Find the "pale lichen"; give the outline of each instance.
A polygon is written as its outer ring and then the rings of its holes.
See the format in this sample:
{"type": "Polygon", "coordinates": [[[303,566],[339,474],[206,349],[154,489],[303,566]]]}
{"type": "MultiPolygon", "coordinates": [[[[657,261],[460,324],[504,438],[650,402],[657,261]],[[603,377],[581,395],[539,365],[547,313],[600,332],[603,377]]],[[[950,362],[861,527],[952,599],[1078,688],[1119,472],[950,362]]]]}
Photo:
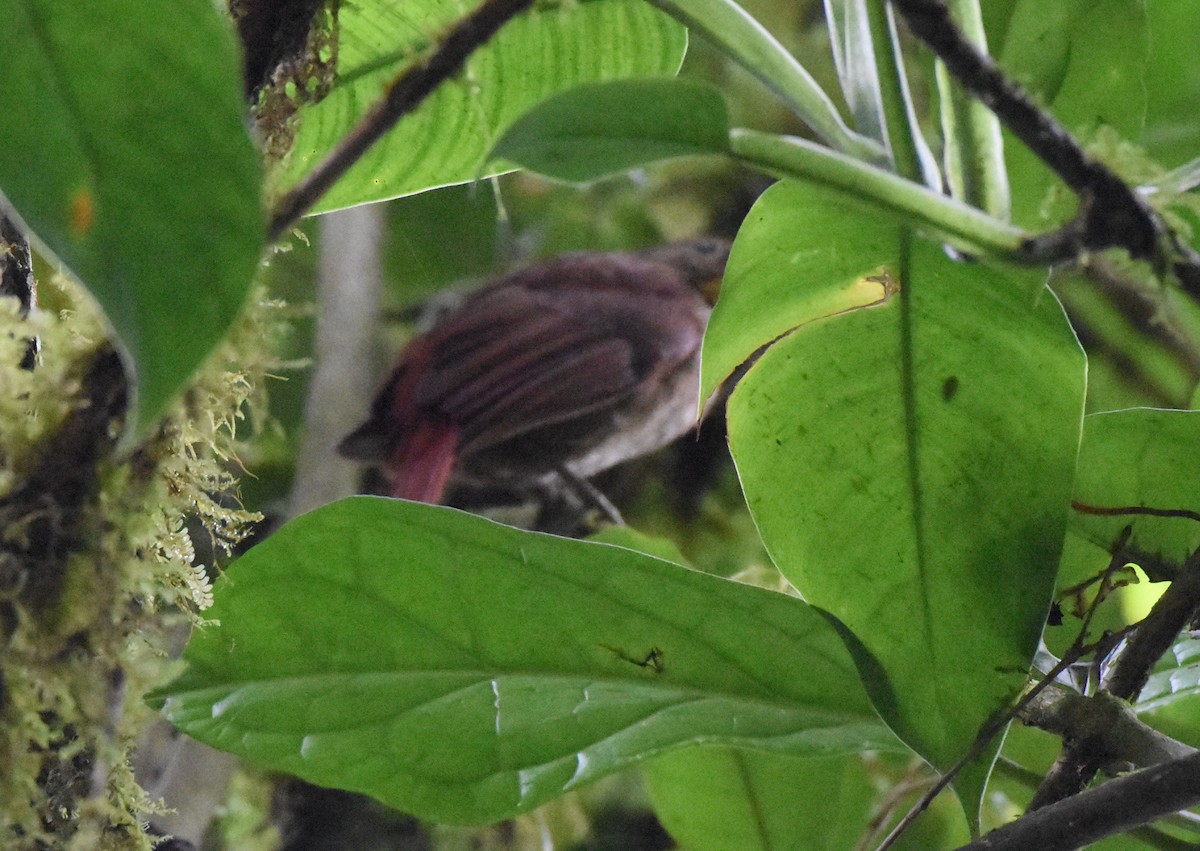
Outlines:
{"type": "Polygon", "coordinates": [[[10,493],[39,458],[39,449],[46,437],[57,429],[76,403],[80,393],[79,365],[105,336],[94,313],[63,310],[58,312],[36,311],[25,318],[21,316],[19,302],[13,298],[0,298],[0,499],[10,493]],[[40,350],[34,370],[20,367],[31,340],[37,338],[40,350]]]}
{"type": "MultiPolygon", "coordinates": [[[[262,518],[239,503],[237,485],[241,442],[266,420],[264,380],[280,368],[275,345],[287,326],[286,308],[259,293],[154,434],[132,452],[120,455],[101,439],[90,470],[62,490],[45,473],[72,418],[93,403],[87,385],[97,375],[91,366],[107,352],[102,321],[87,297],[63,279],[42,282],[47,301],[71,306],[21,318],[8,299],[0,299],[0,514],[6,520],[0,532],[0,847],[7,849],[150,849],[143,822],[154,807],[134,780],[129,755],[140,732],[154,719],[142,696],[163,680],[180,637],[211,602],[212,561],[227,558],[262,518]],[[21,355],[34,335],[41,341],[41,354],[33,369],[20,368],[21,355]],[[49,588],[34,602],[28,592],[35,580],[49,588]]],[[[115,435],[121,426],[119,412],[107,425],[115,435]]]]}

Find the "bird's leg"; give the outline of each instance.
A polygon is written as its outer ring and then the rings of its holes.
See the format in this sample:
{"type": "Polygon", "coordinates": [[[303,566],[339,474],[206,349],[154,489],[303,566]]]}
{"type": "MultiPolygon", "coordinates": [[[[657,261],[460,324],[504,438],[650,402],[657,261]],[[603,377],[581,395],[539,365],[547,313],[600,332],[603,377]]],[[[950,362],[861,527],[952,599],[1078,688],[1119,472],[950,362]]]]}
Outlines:
{"type": "Polygon", "coordinates": [[[557,465],[555,471],[566,489],[579,499],[583,507],[596,509],[603,518],[616,525],[624,525],[624,521],[618,509],[607,497],[588,481],[569,470],[566,466],[557,465]]]}

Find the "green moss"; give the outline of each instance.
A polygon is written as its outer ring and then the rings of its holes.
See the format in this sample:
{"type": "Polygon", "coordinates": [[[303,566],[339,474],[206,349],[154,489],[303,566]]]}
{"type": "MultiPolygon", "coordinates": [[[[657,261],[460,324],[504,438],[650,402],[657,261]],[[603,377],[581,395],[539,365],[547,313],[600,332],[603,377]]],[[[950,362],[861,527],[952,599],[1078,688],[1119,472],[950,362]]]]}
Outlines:
{"type": "MultiPolygon", "coordinates": [[[[83,488],[60,488],[44,475],[46,459],[61,451],[65,424],[86,405],[89,369],[105,349],[100,318],[86,297],[64,281],[50,281],[43,301],[68,304],[72,308],[23,319],[0,298],[0,514],[5,520],[0,537],[0,848],[149,849],[152,843],[141,827],[153,805],[134,780],[129,758],[138,734],[155,719],[141,697],[168,674],[169,651],[210,604],[213,562],[225,559],[262,517],[239,504],[236,477],[245,440],[265,419],[264,380],[278,368],[274,344],[285,330],[287,310],[259,293],[241,320],[148,442],[120,457],[107,448],[96,453],[83,488]],[[41,356],[34,370],[19,369],[20,356],[32,335],[41,341],[41,356]],[[42,604],[33,604],[27,591],[38,575],[56,577],[42,604]]],[[[108,422],[113,439],[97,445],[113,447],[121,422],[108,422]]]]}
{"type": "MultiPolygon", "coordinates": [[[[60,426],[77,401],[80,391],[79,366],[92,356],[105,335],[95,313],[65,309],[57,312],[39,311],[26,318],[20,317],[18,302],[13,298],[0,298],[0,463],[0,500],[12,492],[39,459],[39,449],[60,426]],[[33,338],[40,344],[35,369],[23,369],[19,366],[33,338]]],[[[49,290],[61,289],[61,282],[50,281],[49,290]]],[[[56,302],[58,294],[52,292],[48,300],[56,302]]]]}

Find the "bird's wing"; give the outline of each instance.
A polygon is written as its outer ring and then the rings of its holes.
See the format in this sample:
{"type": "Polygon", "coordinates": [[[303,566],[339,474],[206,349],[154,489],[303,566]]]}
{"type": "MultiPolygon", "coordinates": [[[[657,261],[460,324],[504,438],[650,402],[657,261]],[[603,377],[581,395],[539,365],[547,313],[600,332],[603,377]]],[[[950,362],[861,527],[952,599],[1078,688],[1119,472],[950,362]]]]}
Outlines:
{"type": "Polygon", "coordinates": [[[603,265],[586,255],[567,255],[500,280],[474,294],[433,329],[412,341],[374,402],[371,420],[342,443],[342,453],[361,458],[390,451],[427,421],[455,427],[458,455],[469,455],[533,431],[613,409],[640,389],[652,371],[671,371],[694,353],[703,332],[703,303],[670,267],[633,255],[610,255],[603,265]],[[691,292],[701,311],[680,296],[691,292]]]}
{"type": "Polygon", "coordinates": [[[633,365],[633,348],[629,340],[545,305],[535,294],[520,290],[500,296],[436,330],[435,361],[414,389],[413,406],[442,416],[460,425],[463,455],[488,447],[524,433],[604,409],[633,392],[639,378],[633,365]]]}

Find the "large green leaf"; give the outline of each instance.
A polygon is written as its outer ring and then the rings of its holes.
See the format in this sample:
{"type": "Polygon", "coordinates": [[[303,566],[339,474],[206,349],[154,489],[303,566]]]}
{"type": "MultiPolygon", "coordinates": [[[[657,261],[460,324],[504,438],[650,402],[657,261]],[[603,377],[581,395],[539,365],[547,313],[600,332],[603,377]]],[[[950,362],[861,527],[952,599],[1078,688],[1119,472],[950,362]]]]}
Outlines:
{"type": "Polygon", "coordinates": [[[1114,545],[1122,539],[1129,559],[1138,562],[1154,579],[1167,579],[1200,544],[1200,525],[1190,516],[1157,516],[1121,511],[1130,508],[1148,508],[1168,512],[1200,512],[1200,502],[1193,484],[1200,475],[1197,441],[1200,434],[1200,411],[1130,409],[1092,414],[1085,418],[1073,495],[1076,507],[1071,515],[1068,536],[1058,574],[1059,590],[1078,587],[1097,579],[1109,566],[1114,545]],[[1131,530],[1127,540],[1123,540],[1126,526],[1131,530]]]}
{"type": "Polygon", "coordinates": [[[1200,544],[1200,523],[1188,516],[1165,517],[1130,514],[1098,515],[1086,509],[1117,510],[1128,507],[1200,512],[1200,497],[1195,484],[1200,475],[1200,411],[1133,409],[1092,414],[1085,419],[1074,496],[1081,508],[1072,515],[1072,529],[1092,543],[1109,549],[1127,525],[1132,528],[1128,544],[1169,565],[1179,566],[1200,544]]]}
{"type": "Polygon", "coordinates": [[[681,845],[691,851],[728,851],[733,848],[757,851],[791,851],[795,849],[841,851],[854,847],[862,837],[878,793],[859,755],[812,759],[727,747],[694,747],[680,750],[649,763],[644,772],[658,818],[681,845]]]}
{"type": "MultiPolygon", "coordinates": [[[[1029,295],[1037,274],[951,261],[938,246],[915,240],[906,256],[899,245],[883,271],[901,290],[884,304],[807,323],[775,343],[747,373],[729,402],[730,443],[751,509],[774,561],[811,604],[831,613],[843,626],[877,708],[902,738],[942,769],[961,758],[988,717],[1011,700],[1022,686],[1048,607],[1065,527],[1083,406],[1084,359],[1057,302],[1044,290],[1036,301],[1029,295]]],[[[869,269],[881,261],[877,224],[869,215],[842,222],[832,236],[819,228],[826,206],[795,198],[791,237],[780,235],[779,256],[796,258],[788,286],[840,292],[845,288],[845,275],[805,274],[804,257],[861,257],[869,269]]],[[[796,296],[779,290],[779,278],[764,275],[762,287],[781,301],[796,296]]],[[[981,787],[985,765],[959,785],[973,796],[981,787]]],[[[752,216],[739,240],[758,224],[752,216]]]]}
{"type": "MultiPolygon", "coordinates": [[[[746,849],[756,851],[840,851],[863,847],[873,828],[886,829],[888,823],[876,824],[872,820],[891,811],[897,819],[922,787],[917,783],[909,797],[885,803],[900,783],[912,780],[911,757],[880,754],[852,754],[815,758],[797,758],[790,755],[730,747],[700,746],[679,750],[651,761],[643,771],[657,817],[681,846],[691,851],[725,851],[746,849]]],[[[957,847],[970,839],[962,812],[952,798],[943,796],[906,830],[895,846],[896,851],[919,851],[957,847]]]]}
{"type": "Polygon", "coordinates": [[[492,151],[492,158],[503,159],[548,176],[576,182],[585,182],[665,159],[688,155],[726,153],[728,146],[729,119],[721,94],[706,84],[665,78],[590,84],[571,89],[548,99],[520,118],[503,136],[492,151]]]}
{"type": "MultiPolygon", "coordinates": [[[[1083,14],[1069,21],[1058,35],[1059,46],[1066,42],[1068,58],[1060,84],[1046,94],[1053,97],[1052,109],[1070,129],[1086,133],[1103,123],[1114,128],[1124,137],[1143,146],[1170,167],[1194,158],[1200,147],[1200,127],[1192,118],[1200,107],[1200,69],[1194,59],[1200,47],[1200,27],[1196,27],[1196,9],[1177,3],[1143,3],[1138,0],[1104,0],[1084,4],[1083,14]]],[[[1024,0],[1034,7],[1033,15],[1045,17],[1047,4],[1024,0]]]]}
{"type": "MultiPolygon", "coordinates": [[[[312,212],[320,212],[474,180],[496,171],[485,171],[487,154],[509,125],[530,107],[554,93],[587,82],[635,76],[674,75],[687,47],[685,29],[641,0],[585,0],[579,3],[538,7],[507,24],[490,43],[470,56],[464,72],[446,83],[378,143],[324,196],[312,212]]],[[[438,32],[463,13],[463,4],[446,0],[410,0],[404,4],[360,3],[343,5],[339,15],[338,78],[327,98],[301,110],[300,127],[282,178],[287,185],[312,169],[379,98],[384,85],[425,49],[438,32]]]]}
{"type": "Polygon", "coordinates": [[[209,0],[180,0],[171,4],[169,15],[153,14],[139,0],[0,0],[5,39],[0,64],[5,93],[0,114],[0,190],[34,235],[41,248],[59,258],[98,299],[133,362],[142,426],[149,427],[218,341],[242,305],[255,269],[264,233],[258,160],[244,127],[239,58],[230,28],[209,0]]]}
{"type": "Polygon", "coordinates": [[[1052,100],[1061,88],[1071,61],[1071,34],[1089,25],[1086,19],[1089,8],[1095,5],[1093,0],[1061,0],[1053,4],[1038,3],[1033,0],[1017,0],[1011,9],[1003,40],[990,31],[987,36],[1009,72],[1015,75],[1021,84],[1048,100],[1052,100]]]}
{"type": "Polygon", "coordinates": [[[360,791],[422,817],[454,823],[505,818],[651,754],[696,741],[739,743],[801,755],[896,746],[869,707],[848,654],[823,618],[795,598],[709,576],[626,549],[523,532],[445,508],[363,497],[341,501],[295,520],[238,560],[218,587],[211,616],[221,624],[198,632],[184,654],[190,668],[163,695],[165,715],[187,734],[265,766],[329,785],[360,791]]]}

